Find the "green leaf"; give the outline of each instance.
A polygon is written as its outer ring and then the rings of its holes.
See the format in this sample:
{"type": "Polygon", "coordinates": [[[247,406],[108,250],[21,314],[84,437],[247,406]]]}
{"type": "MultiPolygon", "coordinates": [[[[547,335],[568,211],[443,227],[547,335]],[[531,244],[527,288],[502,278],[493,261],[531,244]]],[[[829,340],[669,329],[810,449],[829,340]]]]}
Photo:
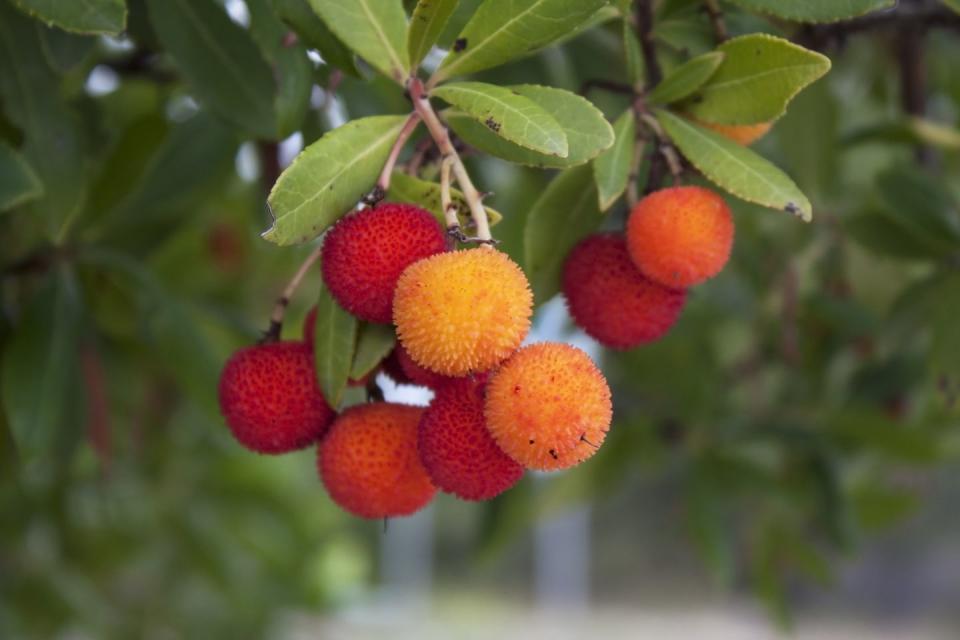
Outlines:
{"type": "Polygon", "coordinates": [[[167,137],[169,126],[167,119],[161,114],[154,113],[135,120],[120,132],[103,161],[93,180],[88,201],[87,216],[100,219],[136,188],[138,182],[148,169],[158,149],[167,137]]]}
{"type": "Polygon", "coordinates": [[[96,46],[97,38],[70,33],[56,28],[47,28],[37,25],[39,32],[42,49],[51,68],[58,73],[67,73],[83,64],[96,46]]]}
{"type": "MultiPolygon", "coordinates": [[[[918,428],[891,419],[877,411],[848,410],[830,419],[824,432],[838,442],[858,451],[870,451],[882,454],[893,460],[916,463],[930,463],[940,458],[937,440],[931,431],[918,428]]],[[[937,291],[937,293],[947,293],[950,291],[937,291]]]]}
{"type": "Polygon", "coordinates": [[[248,32],[230,20],[225,11],[211,0],[148,0],[151,21],[163,46],[170,53],[193,93],[220,116],[259,138],[272,139],[276,137],[276,117],[274,107],[275,85],[272,71],[248,32]]]}
{"type": "Polygon", "coordinates": [[[812,206],[807,198],[787,175],[768,161],[754,152],[724,137],[665,110],[657,110],[656,117],[673,142],[688,160],[711,181],[732,194],[744,200],[797,215],[805,221],[812,220],[812,206]]]}
{"type": "Polygon", "coordinates": [[[566,158],[569,153],[567,137],[562,127],[546,110],[519,92],[495,85],[475,82],[464,82],[445,85],[434,90],[433,95],[460,109],[501,137],[522,147],[550,155],[566,158]]]}
{"type": "Polygon", "coordinates": [[[960,210],[949,192],[939,180],[927,173],[905,165],[890,168],[877,176],[876,189],[882,204],[880,212],[912,239],[924,244],[932,251],[944,256],[960,249],[960,210]]]}
{"type": "Polygon", "coordinates": [[[943,252],[929,246],[921,240],[914,237],[901,226],[883,214],[874,212],[855,214],[844,219],[843,227],[855,241],[874,253],[889,257],[908,260],[929,260],[943,257],[943,252]]]}
{"type": "Polygon", "coordinates": [[[280,176],[269,195],[268,201],[274,220],[273,226],[263,234],[264,238],[281,246],[305,242],[315,237],[352,208],[373,186],[405,121],[407,116],[373,116],[352,121],[326,134],[304,150],[280,176]]]}
{"type": "Polygon", "coordinates": [[[636,118],[632,109],[627,109],[616,121],[613,128],[616,136],[614,145],[596,159],[593,163],[594,178],[597,185],[599,210],[603,213],[617,201],[627,188],[637,143],[636,136],[636,118]]]}
{"type": "Polygon", "coordinates": [[[325,398],[334,409],[338,407],[350,376],[357,342],[357,319],[340,307],[324,286],[320,293],[317,304],[314,346],[314,356],[318,383],[325,398]]]}
{"type": "MultiPolygon", "coordinates": [[[[960,0],[941,0],[945,5],[956,13],[960,14],[960,0]]],[[[897,0],[888,0],[889,2],[893,3],[897,0]]]]}
{"type": "Polygon", "coordinates": [[[309,0],[312,7],[323,19],[331,30],[348,46],[372,66],[390,78],[402,85],[407,78],[409,56],[407,50],[406,37],[407,21],[401,0],[309,0]]]}
{"type": "Polygon", "coordinates": [[[504,139],[470,116],[454,110],[445,111],[444,117],[453,130],[468,144],[483,151],[514,163],[543,168],[565,168],[585,163],[613,145],[614,132],[602,113],[585,98],[560,89],[535,85],[517,85],[508,88],[535,102],[552,116],[560,126],[567,138],[568,154],[566,159],[529,150],[504,139]]]}
{"type": "Polygon", "coordinates": [[[646,71],[641,46],[637,37],[636,32],[629,20],[623,20],[623,31],[624,53],[626,61],[627,72],[627,76],[632,86],[638,89],[642,88],[645,81],[646,71]]]}
{"type": "Polygon", "coordinates": [[[392,326],[388,325],[369,323],[364,323],[359,329],[359,335],[357,339],[356,350],[349,376],[353,380],[360,380],[373,371],[391,352],[396,342],[396,335],[392,326]]]}
{"type": "Polygon", "coordinates": [[[926,143],[948,150],[960,150],[960,130],[926,119],[918,117],[913,117],[908,120],[908,126],[910,130],[917,138],[926,143]]]}
{"type": "Polygon", "coordinates": [[[360,74],[357,68],[353,52],[337,38],[311,8],[306,0],[271,0],[277,15],[292,29],[296,32],[300,40],[309,48],[316,49],[326,63],[358,78],[360,74]]]}
{"type": "Polygon", "coordinates": [[[723,585],[732,585],[736,574],[736,564],[729,517],[726,513],[729,509],[723,489],[711,473],[709,465],[696,465],[689,475],[686,504],[686,523],[694,544],[718,581],[723,585]]]}
{"type": "Polygon", "coordinates": [[[117,35],[126,28],[127,9],[124,0],[13,0],[14,5],[23,11],[50,26],[54,26],[67,31],[89,34],[102,34],[117,35]]]}
{"type": "Polygon", "coordinates": [[[251,19],[250,24],[250,32],[272,66],[278,87],[274,100],[274,109],[277,119],[275,136],[281,140],[301,128],[309,105],[310,94],[313,86],[313,66],[308,57],[306,49],[301,43],[292,44],[285,42],[288,31],[286,26],[275,13],[270,0],[246,0],[251,19]]]}
{"type": "Polygon", "coordinates": [[[437,41],[454,12],[459,4],[459,0],[419,0],[413,12],[407,36],[407,47],[409,52],[411,69],[417,69],[424,58],[437,41]]]}
{"type": "Polygon", "coordinates": [[[136,128],[122,150],[125,154],[111,159],[104,172],[127,160],[132,173],[102,174],[96,185],[105,190],[96,192],[108,202],[116,203],[102,220],[104,230],[113,241],[131,248],[142,248],[143,244],[155,245],[159,234],[175,226],[179,216],[194,215],[198,198],[221,184],[219,179],[232,169],[238,144],[232,132],[221,122],[204,110],[193,117],[174,126],[159,145],[142,150],[135,147],[139,144],[158,143],[164,129],[152,130],[147,122],[136,128]],[[109,184],[110,178],[128,177],[131,181],[123,185],[109,184]],[[114,192],[110,187],[127,189],[121,193],[114,192]],[[141,155],[143,151],[150,152],[150,156],[141,155]]]}
{"type": "MultiPolygon", "coordinates": [[[[438,183],[426,181],[400,172],[395,172],[391,179],[391,184],[387,194],[387,199],[393,201],[414,203],[433,213],[441,224],[445,224],[445,218],[443,208],[441,204],[441,189],[438,183]]],[[[469,229],[473,223],[469,206],[460,190],[451,188],[451,199],[457,208],[457,216],[463,229],[469,229]]],[[[491,208],[485,206],[490,225],[494,226],[502,220],[502,214],[491,208]]]]}
{"type": "Polygon", "coordinates": [[[43,193],[43,185],[34,171],[22,156],[4,142],[0,141],[0,213],[40,197],[43,193]]]}
{"type": "Polygon", "coordinates": [[[855,513],[860,526],[869,531],[885,529],[915,513],[922,503],[921,499],[916,494],[901,490],[883,487],[875,484],[868,484],[855,489],[852,496],[855,513]]]}
{"type": "Polygon", "coordinates": [[[753,588],[779,626],[784,629],[790,626],[792,620],[790,614],[782,571],[782,552],[779,548],[779,538],[783,528],[775,523],[769,522],[761,525],[759,540],[755,545],[753,573],[753,588]]]}
{"type": "Polygon", "coordinates": [[[56,458],[58,448],[78,437],[80,424],[78,416],[80,379],[79,359],[82,317],[80,295],[74,275],[66,270],[59,272],[37,296],[23,315],[4,353],[1,376],[3,400],[9,423],[21,460],[25,463],[40,459],[50,461],[56,458]]]}
{"type": "Polygon", "coordinates": [[[659,84],[655,87],[648,97],[649,102],[653,104],[669,104],[683,99],[689,96],[706,83],[717,70],[724,59],[725,55],[722,51],[713,51],[693,58],[676,68],[659,84]]]}
{"type": "Polygon", "coordinates": [[[780,18],[799,22],[816,23],[833,22],[857,17],[876,10],[890,8],[896,4],[896,0],[809,0],[730,0],[744,8],[780,18]]]}
{"type": "Polygon", "coordinates": [[[960,380],[960,331],[957,331],[957,321],[960,316],[960,272],[950,271],[933,277],[924,292],[924,297],[921,301],[921,309],[926,325],[930,327],[932,336],[929,355],[930,365],[936,375],[951,377],[943,387],[956,389],[960,380]]]}
{"type": "Polygon", "coordinates": [[[461,76],[499,65],[518,57],[532,53],[567,35],[589,19],[606,4],[606,0],[485,0],[457,38],[461,45],[452,49],[430,81],[431,86],[455,76],[461,76]]]}
{"type": "Polygon", "coordinates": [[[825,74],[831,68],[830,60],[821,54],[803,48],[786,40],[765,34],[754,34],[730,39],[716,49],[725,54],[725,58],[709,81],[694,94],[683,109],[699,120],[722,124],[751,124],[773,121],[782,115],[791,99],[801,90],[825,74]]]}
{"type": "Polygon", "coordinates": [[[560,280],[563,262],[569,252],[578,241],[598,228],[603,219],[598,208],[598,198],[592,170],[588,164],[563,171],[555,178],[530,210],[524,230],[524,264],[537,304],[545,303],[560,290],[560,280]]]}
{"type": "Polygon", "coordinates": [[[24,158],[34,169],[44,186],[44,194],[30,205],[46,218],[48,234],[52,237],[62,234],[66,226],[83,207],[86,186],[80,136],[75,117],[62,100],[59,80],[52,72],[42,52],[37,29],[31,21],[14,10],[6,3],[0,3],[0,93],[6,118],[22,131],[24,141],[20,151],[24,158]]]}

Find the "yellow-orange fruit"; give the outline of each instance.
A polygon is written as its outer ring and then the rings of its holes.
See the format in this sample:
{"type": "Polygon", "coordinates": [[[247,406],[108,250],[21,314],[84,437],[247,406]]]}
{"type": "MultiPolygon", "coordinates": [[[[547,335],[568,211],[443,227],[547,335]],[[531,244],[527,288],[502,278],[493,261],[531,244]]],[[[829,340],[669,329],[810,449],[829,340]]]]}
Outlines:
{"type": "Polygon", "coordinates": [[[609,428],[612,415],[611,394],[605,378],[586,353],[569,345],[557,343],[538,343],[521,349],[493,374],[488,384],[484,411],[488,428],[497,443],[506,454],[528,469],[555,470],[573,466],[592,456],[602,443],[609,428]]]}
{"type": "Polygon", "coordinates": [[[696,121],[701,125],[712,130],[737,143],[744,146],[749,146],[765,135],[770,129],[773,123],[767,122],[745,125],[728,125],[696,121]]]}
{"type": "Polygon", "coordinates": [[[423,408],[381,402],[350,407],[334,421],[319,447],[318,466],[323,483],[334,502],[347,511],[360,517],[380,518],[410,515],[429,503],[436,491],[420,460],[417,448],[418,428],[423,408]]]}
{"type": "Polygon", "coordinates": [[[418,261],[405,270],[398,281],[394,299],[393,316],[399,339],[410,356],[417,364],[441,375],[459,377],[493,368],[517,349],[529,330],[532,307],[532,296],[527,279],[519,266],[504,254],[488,247],[438,254],[418,261]]]}
{"type": "Polygon", "coordinates": [[[663,189],[651,193],[635,205],[629,218],[626,232],[628,249],[633,262],[645,276],[667,287],[685,288],[701,283],[720,272],[729,258],[734,236],[734,224],[729,207],[719,195],[709,189],[693,186],[682,186],[663,189]]]}

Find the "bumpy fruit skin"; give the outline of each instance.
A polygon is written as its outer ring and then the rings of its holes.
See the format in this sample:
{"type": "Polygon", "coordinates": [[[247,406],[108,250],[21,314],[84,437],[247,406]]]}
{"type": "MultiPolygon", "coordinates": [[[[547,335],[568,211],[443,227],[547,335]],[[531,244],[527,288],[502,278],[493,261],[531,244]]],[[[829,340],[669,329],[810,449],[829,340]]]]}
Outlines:
{"type": "Polygon", "coordinates": [[[496,442],[506,454],[528,469],[553,470],[574,466],[592,456],[602,443],[609,428],[612,415],[611,394],[605,379],[586,353],[569,345],[557,343],[537,343],[521,349],[490,377],[486,390],[485,415],[487,426],[496,442]]]}
{"type": "Polygon", "coordinates": [[[226,363],[219,382],[219,400],[222,413],[235,438],[247,448],[260,453],[271,454],[288,452],[308,446],[321,437],[335,416],[334,412],[326,402],[317,384],[311,349],[302,342],[279,342],[251,347],[237,351],[226,363]]]}
{"type": "Polygon", "coordinates": [[[523,467],[506,455],[497,445],[487,429],[484,414],[484,384],[482,380],[467,378],[450,379],[437,389],[435,398],[422,417],[419,428],[419,448],[421,459],[435,485],[441,490],[465,500],[481,501],[491,499],[516,484],[523,475],[523,467]]]}
{"type": "Polygon", "coordinates": [[[397,363],[402,371],[404,377],[409,383],[435,389],[453,378],[438,374],[417,364],[412,358],[402,344],[397,344],[395,351],[397,363]]]}
{"type": "Polygon", "coordinates": [[[686,299],[686,291],[667,288],[645,277],[631,261],[624,238],[620,234],[607,233],[589,236],[576,245],[567,258],[563,269],[562,287],[570,312],[577,325],[602,344],[617,349],[628,349],[657,340],[667,333],[679,317],[686,299]]]}
{"type": "Polygon", "coordinates": [[[698,121],[698,123],[743,146],[749,146],[761,138],[770,130],[772,123],[768,122],[746,125],[727,125],[703,122],[698,121]]]}
{"type": "Polygon", "coordinates": [[[348,311],[363,320],[379,323],[391,323],[393,295],[397,280],[407,267],[421,258],[445,251],[446,243],[444,232],[434,217],[428,212],[413,205],[386,203],[378,206],[345,216],[328,233],[324,241],[321,259],[324,282],[336,300],[348,311]]]}
{"type": "Polygon", "coordinates": [[[417,364],[441,375],[456,377],[489,370],[501,362],[517,349],[529,330],[533,299],[528,282],[520,267],[504,254],[488,247],[438,254],[411,265],[402,275],[397,285],[394,304],[394,320],[401,343],[417,364]]]}
{"type": "Polygon", "coordinates": [[[345,510],[357,516],[371,519],[410,515],[424,507],[437,492],[420,460],[417,448],[418,425],[423,412],[422,408],[382,402],[354,406],[344,411],[331,427],[327,435],[320,444],[318,454],[318,468],[323,482],[333,501],[345,510]]]}
{"type": "Polygon", "coordinates": [[[734,224],[729,207],[719,195],[707,189],[694,186],[682,186],[659,190],[648,195],[635,205],[628,221],[626,233],[628,250],[634,263],[645,276],[665,286],[673,288],[686,288],[703,282],[719,273],[729,259],[734,237],[734,224]]]}

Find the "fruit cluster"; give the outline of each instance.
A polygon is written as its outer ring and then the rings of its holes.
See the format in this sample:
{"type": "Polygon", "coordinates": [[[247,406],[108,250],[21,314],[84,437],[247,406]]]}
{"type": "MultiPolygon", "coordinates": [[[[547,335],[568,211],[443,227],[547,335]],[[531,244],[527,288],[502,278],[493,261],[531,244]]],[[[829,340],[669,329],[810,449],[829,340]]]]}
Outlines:
{"type": "Polygon", "coordinates": [[[628,220],[625,234],[606,233],[589,236],[573,248],[564,265],[562,287],[572,318],[585,332],[603,345],[616,349],[628,349],[654,341],[664,336],[677,320],[684,306],[688,289],[718,274],[729,259],[733,241],[734,227],[730,209],[721,197],[708,189],[692,186],[682,186],[659,190],[648,195],[633,207],[628,220]]]}
{"type": "Polygon", "coordinates": [[[381,401],[349,407],[337,415],[323,397],[314,372],[312,322],[308,317],[302,342],[272,342],[244,349],[231,356],[223,371],[219,390],[222,413],[239,443],[259,453],[282,453],[318,443],[318,473],[333,501],[348,512],[368,519],[408,515],[427,505],[438,489],[468,500],[488,500],[514,485],[526,469],[552,470],[570,467],[590,457],[603,442],[611,421],[611,397],[605,378],[585,353],[566,344],[542,343],[520,347],[529,332],[533,301],[525,274],[508,256],[488,246],[463,250],[447,250],[447,235],[430,213],[407,204],[384,204],[345,216],[327,234],[321,251],[324,285],[342,307],[364,321],[395,324],[398,344],[379,369],[399,382],[430,386],[435,396],[426,409],[381,401]]]}

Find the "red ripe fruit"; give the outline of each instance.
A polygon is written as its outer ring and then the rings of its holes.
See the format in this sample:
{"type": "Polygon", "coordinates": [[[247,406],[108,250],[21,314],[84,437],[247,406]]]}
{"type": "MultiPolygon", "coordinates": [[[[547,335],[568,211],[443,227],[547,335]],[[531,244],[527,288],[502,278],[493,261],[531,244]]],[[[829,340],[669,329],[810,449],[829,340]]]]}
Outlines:
{"type": "Polygon", "coordinates": [[[317,309],[315,304],[308,312],[307,316],[305,317],[302,329],[303,341],[312,348],[314,344],[317,309]]]}
{"type": "Polygon", "coordinates": [[[321,437],[335,416],[334,412],[326,402],[317,384],[311,348],[300,342],[279,342],[249,347],[238,351],[226,362],[219,383],[219,400],[222,413],[235,438],[248,449],[261,453],[272,454],[288,452],[306,447],[321,437]]]}
{"type": "Polygon", "coordinates": [[[484,413],[484,381],[468,378],[447,379],[437,390],[435,398],[422,417],[419,427],[419,450],[422,461],[435,485],[442,490],[466,500],[489,500],[515,485],[523,475],[523,467],[506,455],[497,445],[487,428],[484,413]]]}
{"type": "Polygon", "coordinates": [[[665,287],[645,277],[636,267],[630,257],[625,239],[621,235],[609,233],[589,236],[576,245],[569,255],[564,265],[562,286],[569,310],[577,325],[593,338],[606,346],[618,349],[627,349],[657,340],[667,333],[679,317],[686,299],[686,292],[665,287]]]}
{"type": "Polygon", "coordinates": [[[405,204],[387,203],[345,216],[328,233],[324,241],[322,253],[322,269],[324,281],[333,296],[343,308],[363,320],[380,323],[392,323],[392,308],[395,288],[401,273],[414,262],[446,250],[445,233],[433,215],[421,208],[405,204]]]}
{"type": "Polygon", "coordinates": [[[435,389],[451,379],[450,377],[441,375],[423,367],[416,363],[409,354],[405,347],[398,341],[395,349],[396,359],[401,371],[409,383],[435,389]]]}
{"type": "Polygon", "coordinates": [[[344,411],[334,423],[318,448],[318,466],[322,481],[334,502],[347,511],[360,517],[373,519],[409,515],[424,507],[433,497],[436,491],[420,460],[417,450],[417,431],[423,408],[382,402],[354,406],[344,411]]]}

